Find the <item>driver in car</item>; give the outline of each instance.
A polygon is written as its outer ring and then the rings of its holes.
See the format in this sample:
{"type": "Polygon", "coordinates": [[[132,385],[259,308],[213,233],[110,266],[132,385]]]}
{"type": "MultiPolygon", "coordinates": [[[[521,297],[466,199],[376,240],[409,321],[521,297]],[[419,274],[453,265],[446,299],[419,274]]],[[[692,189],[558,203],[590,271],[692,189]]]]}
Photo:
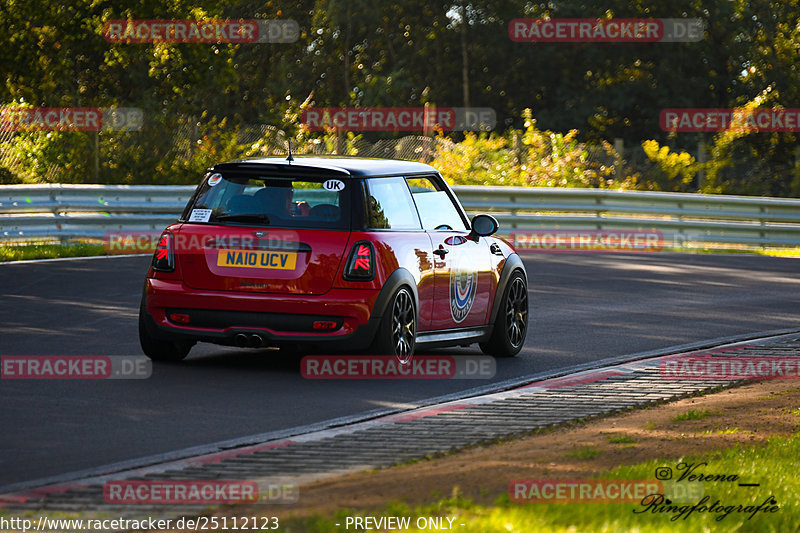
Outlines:
{"type": "Polygon", "coordinates": [[[296,202],[292,202],[293,192],[293,188],[289,187],[283,187],[267,186],[257,192],[254,196],[268,215],[276,215],[281,218],[285,219],[294,216],[308,216],[310,209],[309,205],[306,201],[296,202]]]}

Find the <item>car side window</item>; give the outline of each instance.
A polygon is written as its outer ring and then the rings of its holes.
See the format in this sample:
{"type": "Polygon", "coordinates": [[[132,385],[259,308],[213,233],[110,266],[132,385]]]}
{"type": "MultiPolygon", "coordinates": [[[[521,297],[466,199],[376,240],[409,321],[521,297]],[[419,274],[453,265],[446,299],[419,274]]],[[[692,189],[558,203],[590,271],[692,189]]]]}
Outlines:
{"type": "Polygon", "coordinates": [[[403,177],[391,177],[389,178],[373,178],[366,180],[366,226],[370,229],[389,229],[408,230],[421,228],[419,218],[407,184],[403,177]]]}
{"type": "Polygon", "coordinates": [[[420,216],[423,228],[428,231],[445,230],[469,231],[456,206],[445,190],[437,185],[436,182],[427,177],[407,178],[408,185],[420,216]]]}

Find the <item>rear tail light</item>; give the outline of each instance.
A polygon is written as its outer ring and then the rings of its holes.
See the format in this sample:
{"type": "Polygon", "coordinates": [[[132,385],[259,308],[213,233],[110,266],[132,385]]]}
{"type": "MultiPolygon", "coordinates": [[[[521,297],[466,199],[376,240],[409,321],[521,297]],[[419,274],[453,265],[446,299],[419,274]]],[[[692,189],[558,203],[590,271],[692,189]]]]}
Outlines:
{"type": "Polygon", "coordinates": [[[161,236],[156,247],[152,262],[152,268],[157,271],[171,272],[175,270],[174,248],[173,235],[166,230],[161,236]]]}
{"type": "Polygon", "coordinates": [[[370,281],[374,279],[375,271],[375,267],[374,263],[375,257],[375,252],[372,243],[368,241],[360,241],[355,243],[351,251],[344,274],[344,279],[350,281],[370,281]]]}

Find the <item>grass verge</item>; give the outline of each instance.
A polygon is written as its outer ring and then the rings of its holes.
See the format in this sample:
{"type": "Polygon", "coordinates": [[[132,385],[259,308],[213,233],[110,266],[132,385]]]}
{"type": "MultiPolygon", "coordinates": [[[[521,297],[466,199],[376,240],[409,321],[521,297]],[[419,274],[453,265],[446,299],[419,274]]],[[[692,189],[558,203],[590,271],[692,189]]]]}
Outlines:
{"type": "Polygon", "coordinates": [[[690,409],[685,412],[677,415],[672,418],[673,421],[696,420],[700,420],[710,416],[717,414],[708,410],[700,410],[690,409]]]}
{"type": "MultiPolygon", "coordinates": [[[[685,479],[682,483],[703,485],[701,495],[669,505],[652,501],[620,503],[585,502],[555,503],[516,503],[506,494],[499,495],[494,505],[479,505],[455,495],[424,506],[410,507],[400,504],[393,504],[367,515],[375,519],[382,517],[411,517],[409,531],[439,530],[429,527],[417,527],[416,519],[444,518],[442,525],[448,525],[448,518],[453,518],[452,527],[464,533],[552,532],[596,531],[601,532],[644,531],[653,532],[688,531],[738,531],[779,532],[800,530],[800,479],[795,474],[796,459],[800,454],[800,433],[789,437],[770,438],[765,445],[734,447],[696,457],[683,458],[676,460],[654,460],[620,467],[602,473],[598,478],[613,480],[653,480],[657,468],[671,468],[676,478],[687,469],[678,465],[696,465],[691,474],[724,475],[729,481],[689,481],[685,479]],[[759,485],[740,487],[740,483],[759,485]]],[[[352,510],[342,510],[330,519],[317,516],[300,519],[291,519],[282,523],[283,530],[322,533],[342,531],[347,519],[366,515],[352,510]]]]}
{"type": "Polygon", "coordinates": [[[71,257],[84,257],[108,255],[102,244],[78,243],[66,245],[54,244],[38,244],[4,245],[0,246],[0,262],[71,257]]]}

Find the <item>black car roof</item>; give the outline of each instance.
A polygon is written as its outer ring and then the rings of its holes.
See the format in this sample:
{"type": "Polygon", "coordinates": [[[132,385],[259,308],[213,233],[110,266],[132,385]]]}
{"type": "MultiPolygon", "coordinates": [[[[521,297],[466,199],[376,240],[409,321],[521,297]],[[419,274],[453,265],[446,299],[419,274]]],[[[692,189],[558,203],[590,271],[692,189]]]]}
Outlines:
{"type": "Polygon", "coordinates": [[[344,156],[325,156],[321,157],[307,156],[294,156],[295,160],[289,161],[283,157],[279,157],[244,159],[220,163],[211,168],[216,171],[236,170],[247,171],[274,171],[295,173],[300,172],[316,175],[335,175],[343,177],[355,177],[401,175],[438,172],[432,167],[423,163],[400,160],[395,160],[371,158],[360,158],[344,156]]]}

